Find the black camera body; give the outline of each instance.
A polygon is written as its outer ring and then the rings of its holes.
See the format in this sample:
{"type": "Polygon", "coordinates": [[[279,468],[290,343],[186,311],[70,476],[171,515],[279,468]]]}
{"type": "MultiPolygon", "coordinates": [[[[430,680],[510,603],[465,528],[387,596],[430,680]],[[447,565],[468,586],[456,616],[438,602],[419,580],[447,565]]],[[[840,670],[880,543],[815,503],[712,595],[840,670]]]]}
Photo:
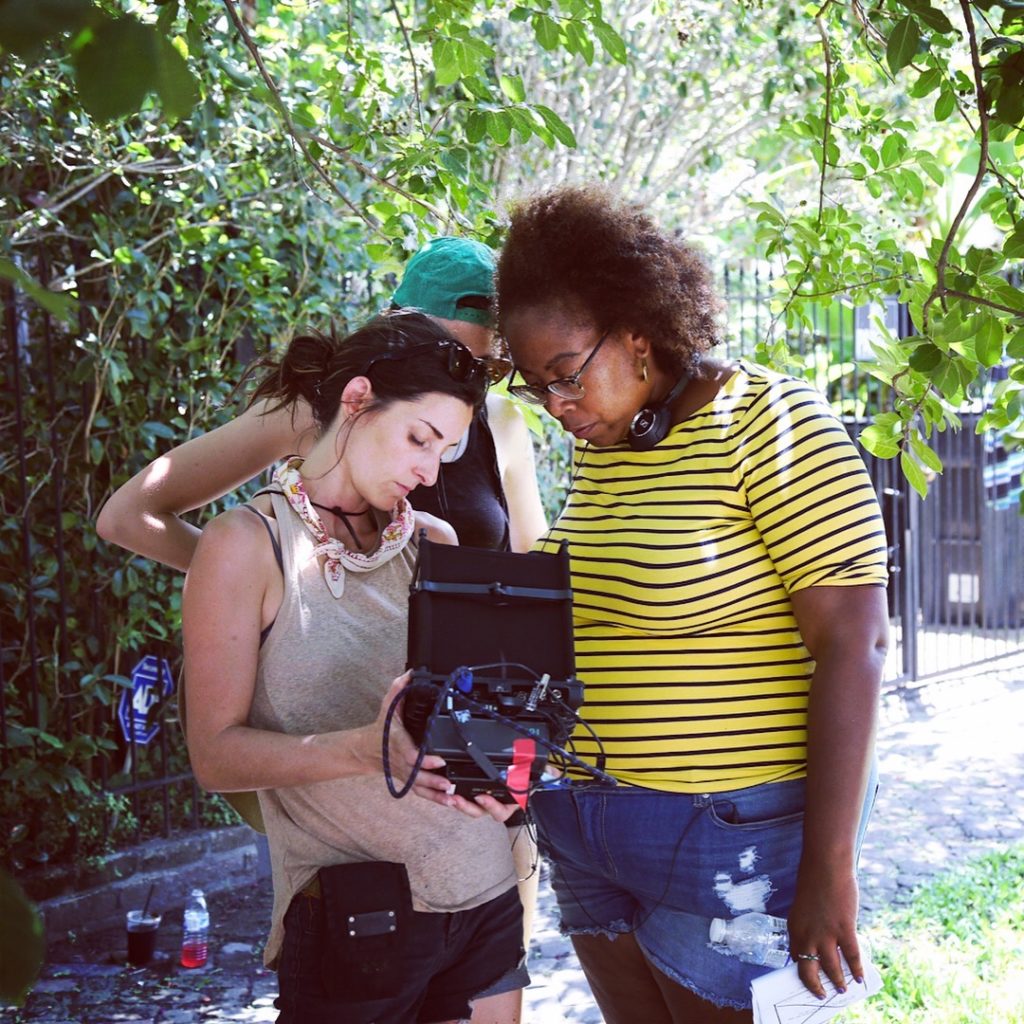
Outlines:
{"type": "Polygon", "coordinates": [[[420,542],[419,559],[411,588],[407,663],[413,676],[402,707],[403,723],[415,741],[446,760],[445,774],[458,793],[469,798],[487,792],[504,802],[524,802],[529,787],[539,782],[551,747],[563,748],[576,723],[576,711],[583,701],[583,685],[575,676],[569,558],[564,544],[556,553],[518,554],[434,543],[424,538],[420,542]]]}
{"type": "Polygon", "coordinates": [[[474,677],[465,690],[450,691],[452,679],[414,671],[412,686],[405,699],[403,720],[409,733],[430,752],[446,759],[445,775],[455,786],[455,792],[469,798],[486,792],[507,803],[537,783],[547,763],[550,746],[563,748],[576,722],[574,711],[582,702],[582,684],[577,679],[548,685],[547,692],[534,700],[541,683],[474,677]],[[441,703],[437,714],[430,720],[440,696],[441,703]],[[468,695],[473,706],[460,698],[468,695]]]}

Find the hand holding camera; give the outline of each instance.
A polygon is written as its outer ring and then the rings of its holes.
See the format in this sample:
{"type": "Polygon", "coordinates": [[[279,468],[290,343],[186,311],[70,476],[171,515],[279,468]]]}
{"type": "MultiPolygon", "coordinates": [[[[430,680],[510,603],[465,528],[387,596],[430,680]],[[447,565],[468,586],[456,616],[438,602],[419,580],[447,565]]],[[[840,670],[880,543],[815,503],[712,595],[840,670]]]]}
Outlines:
{"type": "Polygon", "coordinates": [[[410,782],[400,790],[387,778],[393,796],[402,796],[415,786],[416,773],[431,755],[443,759],[445,780],[454,787],[455,797],[494,813],[493,802],[525,809],[530,791],[539,785],[550,755],[563,765],[571,763],[607,781],[605,774],[579,761],[565,748],[578,721],[577,711],[583,700],[583,686],[574,673],[568,552],[563,546],[554,554],[519,554],[436,544],[423,537],[410,596],[409,647],[410,684],[403,698],[401,717],[408,734],[419,747],[410,782]]]}

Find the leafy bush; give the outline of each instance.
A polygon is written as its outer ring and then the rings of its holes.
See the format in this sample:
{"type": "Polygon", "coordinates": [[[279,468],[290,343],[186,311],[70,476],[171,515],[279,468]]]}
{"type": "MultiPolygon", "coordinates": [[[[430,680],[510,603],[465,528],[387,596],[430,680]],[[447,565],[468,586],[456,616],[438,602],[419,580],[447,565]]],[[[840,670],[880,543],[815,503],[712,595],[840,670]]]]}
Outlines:
{"type": "MultiPolygon", "coordinates": [[[[164,829],[160,794],[138,788],[158,778],[189,774],[182,743],[164,708],[164,742],[131,750],[120,733],[115,713],[132,667],[145,653],[168,658],[177,670],[181,578],[175,572],[100,542],[92,520],[109,493],[173,443],[216,426],[235,411],[232,390],[244,361],[306,324],[360,315],[375,302],[387,279],[371,281],[359,224],[338,216],[306,187],[287,152],[268,156],[262,141],[275,129],[272,113],[262,105],[238,105],[230,86],[217,81],[190,121],[171,127],[152,110],[107,129],[91,124],[75,103],[67,61],[20,67],[9,61],[0,67],[0,125],[8,153],[0,172],[0,193],[23,208],[11,236],[12,261],[37,280],[74,285],[80,301],[74,319],[62,322],[3,283],[0,293],[8,327],[0,417],[6,473],[0,529],[0,571],[4,746],[0,774],[0,856],[13,860],[102,853],[111,843],[164,829]],[[126,786],[134,790],[127,804],[110,793],[126,786]]],[[[172,801],[177,823],[224,818],[223,804],[204,798],[199,808],[190,782],[184,798],[172,801]]]]}

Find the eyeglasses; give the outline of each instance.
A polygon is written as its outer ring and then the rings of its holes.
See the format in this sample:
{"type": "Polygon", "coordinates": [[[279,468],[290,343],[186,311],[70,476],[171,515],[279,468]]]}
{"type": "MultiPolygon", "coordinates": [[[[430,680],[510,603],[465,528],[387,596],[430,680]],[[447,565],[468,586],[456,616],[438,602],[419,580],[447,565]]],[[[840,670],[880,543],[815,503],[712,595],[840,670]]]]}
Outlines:
{"type": "Polygon", "coordinates": [[[405,347],[399,347],[379,355],[370,360],[363,371],[363,375],[369,375],[371,369],[380,362],[407,359],[434,352],[446,355],[448,373],[453,380],[459,382],[475,383],[481,380],[486,384],[495,383],[507,375],[511,368],[509,361],[479,359],[462,343],[454,339],[442,339],[435,342],[424,342],[405,347]]]}
{"type": "Polygon", "coordinates": [[[594,358],[612,331],[607,331],[600,338],[581,366],[572,375],[551,381],[544,385],[535,386],[524,384],[508,386],[509,393],[527,403],[541,405],[546,403],[551,395],[567,400],[579,400],[585,396],[585,389],[579,380],[583,373],[594,358]]]}

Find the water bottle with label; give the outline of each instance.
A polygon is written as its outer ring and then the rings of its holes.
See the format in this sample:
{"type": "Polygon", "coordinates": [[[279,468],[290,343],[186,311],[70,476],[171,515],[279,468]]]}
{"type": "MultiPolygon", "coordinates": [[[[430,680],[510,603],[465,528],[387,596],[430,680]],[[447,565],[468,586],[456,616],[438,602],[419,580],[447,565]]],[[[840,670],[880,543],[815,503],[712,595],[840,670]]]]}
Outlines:
{"type": "Polygon", "coordinates": [[[184,910],[184,927],[181,954],[181,965],[187,968],[195,968],[204,966],[207,960],[208,950],[208,936],[210,919],[203,891],[197,888],[192,890],[184,910]]]}
{"type": "Polygon", "coordinates": [[[709,935],[713,948],[724,955],[732,955],[745,962],[775,968],[784,967],[789,961],[789,940],[786,920],[761,913],[749,912],[732,919],[712,918],[709,935]]]}

